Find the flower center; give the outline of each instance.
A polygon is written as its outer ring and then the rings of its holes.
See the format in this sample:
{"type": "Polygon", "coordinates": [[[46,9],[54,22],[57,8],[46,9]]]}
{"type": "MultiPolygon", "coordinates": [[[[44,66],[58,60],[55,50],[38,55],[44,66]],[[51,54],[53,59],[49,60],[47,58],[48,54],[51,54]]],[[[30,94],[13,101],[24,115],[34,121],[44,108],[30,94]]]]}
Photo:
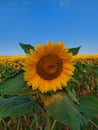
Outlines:
{"type": "Polygon", "coordinates": [[[39,76],[45,80],[52,80],[58,77],[60,74],[62,70],[63,66],[63,61],[58,57],[60,56],[54,55],[47,55],[43,57],[38,61],[38,62],[36,66],[36,70],[39,76]]]}

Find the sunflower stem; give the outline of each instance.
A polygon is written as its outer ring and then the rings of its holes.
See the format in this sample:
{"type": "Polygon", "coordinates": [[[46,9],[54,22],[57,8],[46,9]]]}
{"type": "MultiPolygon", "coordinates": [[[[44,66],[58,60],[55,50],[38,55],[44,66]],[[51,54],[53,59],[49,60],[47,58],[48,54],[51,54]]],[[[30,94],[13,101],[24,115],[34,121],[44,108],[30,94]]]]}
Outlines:
{"type": "Polygon", "coordinates": [[[6,125],[5,121],[1,118],[0,119],[2,122],[6,130],[6,125]]]}
{"type": "Polygon", "coordinates": [[[20,124],[20,118],[19,116],[17,123],[17,130],[19,130],[20,124]]]}
{"type": "Polygon", "coordinates": [[[50,117],[47,111],[46,116],[46,130],[51,130],[51,126],[50,117]]]}
{"type": "Polygon", "coordinates": [[[51,127],[51,130],[53,130],[56,123],[56,121],[55,119],[51,127]]]}
{"type": "Polygon", "coordinates": [[[98,127],[92,120],[91,120],[88,121],[91,122],[97,129],[98,127]]]}

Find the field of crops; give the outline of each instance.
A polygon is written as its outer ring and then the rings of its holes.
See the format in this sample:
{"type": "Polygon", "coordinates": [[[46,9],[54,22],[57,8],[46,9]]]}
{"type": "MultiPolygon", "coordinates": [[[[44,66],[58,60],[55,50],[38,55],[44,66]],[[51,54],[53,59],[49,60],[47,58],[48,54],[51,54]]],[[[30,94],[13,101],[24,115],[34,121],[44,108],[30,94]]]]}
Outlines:
{"type": "MultiPolygon", "coordinates": [[[[98,86],[97,88],[98,84],[98,54],[91,54],[87,55],[78,55],[74,56],[74,60],[76,68],[75,72],[73,77],[75,78],[71,80],[75,80],[71,83],[73,83],[71,88],[73,92],[77,95],[77,97],[89,94],[96,94],[98,97],[98,86]],[[77,86],[78,84],[78,87],[75,88],[75,86],[77,86]],[[75,85],[76,83],[77,85],[75,85]]],[[[0,59],[0,83],[4,82],[6,79],[12,76],[16,73],[17,73],[22,70],[22,67],[25,60],[26,56],[1,56],[0,59]]]]}
{"type": "MultiPolygon", "coordinates": [[[[82,97],[89,96],[89,95],[93,96],[98,97],[98,54],[86,55],[81,55],[77,54],[79,55],[74,56],[74,63],[75,69],[73,77],[71,79],[68,83],[69,88],[73,94],[78,100],[82,97]]],[[[44,129],[45,123],[43,115],[41,110],[37,110],[37,109],[32,110],[32,117],[31,115],[19,114],[19,111],[17,111],[19,117],[11,117],[11,111],[7,116],[7,109],[10,111],[8,107],[12,107],[11,108],[15,105],[11,104],[12,105],[7,107],[3,106],[6,104],[4,104],[0,106],[0,129],[1,130],[47,130],[45,129],[44,129]],[[4,113],[6,109],[6,113],[4,115],[4,113]],[[37,111],[37,115],[36,116],[36,112],[34,111],[37,111]],[[1,112],[1,109],[4,109],[4,111],[2,110],[1,112]]],[[[17,95],[16,91],[12,91],[8,84],[6,85],[5,85],[3,89],[3,84],[8,80],[12,78],[14,79],[14,77],[22,71],[23,63],[25,62],[26,56],[0,56],[0,92],[1,98],[3,97],[7,98],[11,96],[11,97],[17,95]],[[8,85],[8,87],[7,89],[7,85],[8,85]]],[[[83,130],[98,130],[98,117],[92,117],[91,121],[90,119],[88,125],[80,129],[83,130]]],[[[59,123],[59,129],[57,130],[70,130],[69,128],[62,124],[60,125],[59,123]]],[[[96,111],[95,115],[98,114],[97,105],[96,107],[96,111]]],[[[37,98],[37,96],[35,93],[35,98],[37,98]]],[[[50,130],[56,130],[56,128],[52,129],[50,130]]],[[[15,110],[13,109],[10,110],[13,111],[15,110]]],[[[13,83],[15,82],[13,81],[12,81],[13,83]]],[[[25,95],[24,92],[23,95],[25,95]]],[[[19,94],[20,96],[22,95],[20,94],[19,94]]],[[[23,101],[25,100],[23,99],[22,99],[23,101]]],[[[2,103],[2,102],[0,103],[1,105],[2,103]]]]}

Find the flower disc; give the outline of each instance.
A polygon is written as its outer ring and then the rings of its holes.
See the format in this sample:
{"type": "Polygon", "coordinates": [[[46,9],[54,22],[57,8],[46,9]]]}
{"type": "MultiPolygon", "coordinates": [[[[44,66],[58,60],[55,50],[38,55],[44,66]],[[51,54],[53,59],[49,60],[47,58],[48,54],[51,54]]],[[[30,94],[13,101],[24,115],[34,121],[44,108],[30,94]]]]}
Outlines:
{"type": "Polygon", "coordinates": [[[36,66],[36,70],[39,76],[45,80],[52,80],[56,78],[60,75],[61,72],[63,67],[63,63],[61,59],[56,55],[49,54],[51,55],[47,55],[41,58],[38,62],[36,66]]]}

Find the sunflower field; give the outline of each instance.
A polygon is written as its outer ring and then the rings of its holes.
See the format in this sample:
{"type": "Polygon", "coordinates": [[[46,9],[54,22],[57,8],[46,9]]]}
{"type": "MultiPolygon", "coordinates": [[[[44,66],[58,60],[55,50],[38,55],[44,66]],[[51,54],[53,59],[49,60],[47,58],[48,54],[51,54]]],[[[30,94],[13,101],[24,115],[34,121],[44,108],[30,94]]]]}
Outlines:
{"type": "Polygon", "coordinates": [[[63,43],[59,42],[56,45],[52,42],[48,42],[45,46],[39,45],[36,46],[36,51],[31,45],[27,44],[20,43],[20,45],[27,55],[23,56],[0,56],[0,130],[98,130],[98,54],[88,54],[82,55],[78,54],[80,47],[68,49],[64,47],[63,43]]]}

